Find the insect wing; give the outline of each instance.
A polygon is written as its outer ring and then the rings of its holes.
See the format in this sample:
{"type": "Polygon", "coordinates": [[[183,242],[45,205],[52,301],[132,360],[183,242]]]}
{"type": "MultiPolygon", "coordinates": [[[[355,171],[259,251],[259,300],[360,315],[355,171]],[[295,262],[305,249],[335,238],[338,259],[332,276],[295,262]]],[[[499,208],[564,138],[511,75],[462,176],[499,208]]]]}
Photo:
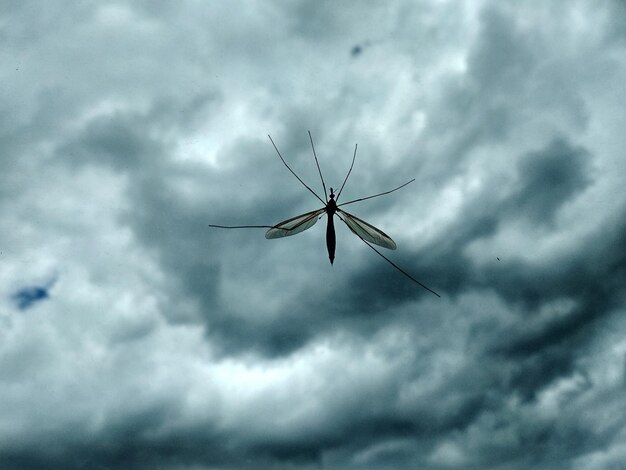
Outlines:
{"type": "Polygon", "coordinates": [[[395,250],[397,246],[391,238],[383,232],[370,224],[343,210],[339,209],[336,211],[341,214],[342,220],[347,224],[351,231],[352,231],[363,239],[369,242],[388,249],[395,250]]]}
{"type": "Polygon", "coordinates": [[[306,213],[286,220],[277,224],[268,230],[264,236],[268,239],[272,239],[295,235],[304,231],[313,226],[317,221],[319,216],[324,213],[325,209],[323,208],[318,210],[306,213]]]}

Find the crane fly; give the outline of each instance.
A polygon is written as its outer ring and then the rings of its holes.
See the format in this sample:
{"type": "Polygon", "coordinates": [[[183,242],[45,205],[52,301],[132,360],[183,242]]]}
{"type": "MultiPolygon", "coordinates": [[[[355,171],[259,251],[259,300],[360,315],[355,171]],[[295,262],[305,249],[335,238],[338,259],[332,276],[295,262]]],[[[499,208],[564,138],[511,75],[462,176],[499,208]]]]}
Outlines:
{"type": "MultiPolygon", "coordinates": [[[[351,165],[339,191],[335,195],[334,190],[331,186],[326,201],[308,186],[289,166],[281,154],[270,135],[267,134],[280,159],[290,172],[319,200],[324,204],[322,208],[299,215],[270,226],[264,225],[251,225],[229,226],[209,224],[209,227],[230,229],[243,228],[269,228],[264,236],[268,239],[275,239],[298,234],[312,227],[323,215],[327,215],[326,242],[330,263],[333,264],[335,256],[336,240],[334,225],[334,219],[335,215],[346,224],[351,231],[378,254],[411,280],[438,297],[439,294],[413,277],[376,249],[372,244],[393,250],[397,248],[396,243],[383,231],[340,208],[346,205],[388,194],[402,188],[415,181],[415,178],[391,190],[365,197],[338,204],[340,196],[351,172],[356,158],[357,146],[356,144],[351,165]]],[[[316,154],[311,134],[309,130],[309,136],[317,168],[321,179],[325,197],[327,193],[325,184],[316,154]]]]}

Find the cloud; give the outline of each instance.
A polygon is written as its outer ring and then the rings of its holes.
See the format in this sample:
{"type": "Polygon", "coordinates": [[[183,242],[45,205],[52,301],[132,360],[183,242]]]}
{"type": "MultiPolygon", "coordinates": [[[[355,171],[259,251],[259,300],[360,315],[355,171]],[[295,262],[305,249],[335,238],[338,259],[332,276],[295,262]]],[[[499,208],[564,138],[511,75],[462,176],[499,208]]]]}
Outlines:
{"type": "Polygon", "coordinates": [[[618,2],[592,7],[586,2],[537,5],[486,1],[461,6],[431,1],[336,7],[332,2],[309,5],[278,1],[218,5],[147,3],[40,8],[27,1],[6,9],[0,156],[0,376],[0,467],[5,468],[152,468],[385,469],[611,467],[623,462],[625,423],[622,414],[626,349],[624,340],[626,200],[623,195],[624,46],[618,2]],[[346,201],[391,189],[415,177],[414,183],[392,194],[350,205],[350,212],[384,230],[399,246],[386,256],[442,295],[441,300],[410,282],[338,222],[336,263],[327,263],[323,221],[296,237],[266,241],[261,230],[216,230],[207,224],[271,224],[322,206],[281,164],[266,134],[270,134],[292,169],[318,193],[322,190],[306,130],[312,132],[327,188],[341,186],[357,142],[359,153],[342,197],[346,201]],[[42,281],[57,272],[53,286],[42,281]],[[37,308],[37,316],[18,312],[37,308]]]}
{"type": "Polygon", "coordinates": [[[530,153],[521,159],[518,170],[523,188],[515,195],[510,198],[511,210],[525,213],[537,223],[552,222],[559,207],[564,203],[570,200],[590,183],[588,164],[592,156],[582,148],[573,148],[565,141],[556,138],[542,151],[530,153]]]}

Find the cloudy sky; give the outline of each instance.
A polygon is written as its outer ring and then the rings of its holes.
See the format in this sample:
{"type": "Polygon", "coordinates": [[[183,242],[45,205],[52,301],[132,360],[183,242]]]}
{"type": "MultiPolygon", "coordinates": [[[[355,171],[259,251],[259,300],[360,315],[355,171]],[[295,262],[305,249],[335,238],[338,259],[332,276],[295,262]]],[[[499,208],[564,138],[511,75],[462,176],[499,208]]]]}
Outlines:
{"type": "Polygon", "coordinates": [[[626,4],[622,1],[407,1],[49,2],[5,0],[0,5],[0,466],[4,469],[435,469],[623,469],[626,458],[626,131],[626,4]],[[325,248],[325,219],[299,236],[266,241],[263,229],[219,230],[207,224],[271,224],[322,206],[282,165],[266,135],[271,135],[287,161],[308,185],[322,193],[306,130],[311,130],[327,186],[340,187],[358,142],[356,163],[341,198],[345,201],[388,190],[413,178],[417,181],[392,194],[349,206],[349,211],[386,231],[399,247],[384,254],[441,295],[440,299],[406,279],[337,221],[337,256],[331,267],[325,248]]]}

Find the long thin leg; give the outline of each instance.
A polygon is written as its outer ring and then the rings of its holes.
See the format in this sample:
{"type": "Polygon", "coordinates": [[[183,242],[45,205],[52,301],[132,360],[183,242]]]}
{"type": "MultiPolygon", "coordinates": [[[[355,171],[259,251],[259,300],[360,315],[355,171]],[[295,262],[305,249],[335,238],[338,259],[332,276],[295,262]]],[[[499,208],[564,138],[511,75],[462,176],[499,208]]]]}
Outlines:
{"type": "Polygon", "coordinates": [[[351,165],[342,185],[335,199],[336,199],[337,202],[341,193],[345,185],[352,170],[355,160],[357,149],[358,144],[355,144],[355,148],[351,165]]]}
{"type": "Polygon", "coordinates": [[[308,132],[315,160],[321,180],[322,181],[323,189],[325,197],[327,197],[327,192],[323,178],[322,174],[316,154],[312,138],[311,133],[309,130],[308,132]]]}
{"type": "Polygon", "coordinates": [[[340,204],[337,205],[338,207],[347,205],[352,203],[361,201],[388,194],[402,188],[402,187],[406,186],[416,180],[414,179],[413,179],[409,181],[396,188],[392,189],[392,190],[380,193],[370,196],[353,200],[340,204]]]}
{"type": "Polygon", "coordinates": [[[305,213],[280,222],[271,226],[265,225],[241,225],[231,226],[212,224],[208,224],[209,227],[227,229],[252,228],[262,228],[279,229],[283,232],[288,232],[298,230],[294,234],[307,229],[297,230],[305,224],[308,224],[313,218],[317,218],[314,223],[307,226],[310,227],[325,214],[325,209],[323,208],[318,210],[305,213]],[[285,228],[285,225],[291,225],[291,228],[285,228]]]}
{"type": "Polygon", "coordinates": [[[268,136],[276,151],[278,155],[283,163],[292,174],[318,199],[326,206],[326,202],[315,193],[309,186],[305,184],[301,178],[291,169],[282,156],[276,146],[270,135],[268,133],[268,136]]]}
{"type": "Polygon", "coordinates": [[[258,225],[251,225],[231,226],[218,225],[212,224],[208,224],[209,227],[218,228],[228,229],[249,228],[274,228],[274,226],[258,225]]]}
{"type": "MultiPolygon", "coordinates": [[[[423,288],[427,290],[432,293],[438,297],[442,297],[439,294],[413,277],[397,265],[364,239],[357,233],[353,231],[361,240],[379,255],[397,269],[403,274],[423,288]]],[[[341,216],[337,214],[342,220],[341,216]]]]}

